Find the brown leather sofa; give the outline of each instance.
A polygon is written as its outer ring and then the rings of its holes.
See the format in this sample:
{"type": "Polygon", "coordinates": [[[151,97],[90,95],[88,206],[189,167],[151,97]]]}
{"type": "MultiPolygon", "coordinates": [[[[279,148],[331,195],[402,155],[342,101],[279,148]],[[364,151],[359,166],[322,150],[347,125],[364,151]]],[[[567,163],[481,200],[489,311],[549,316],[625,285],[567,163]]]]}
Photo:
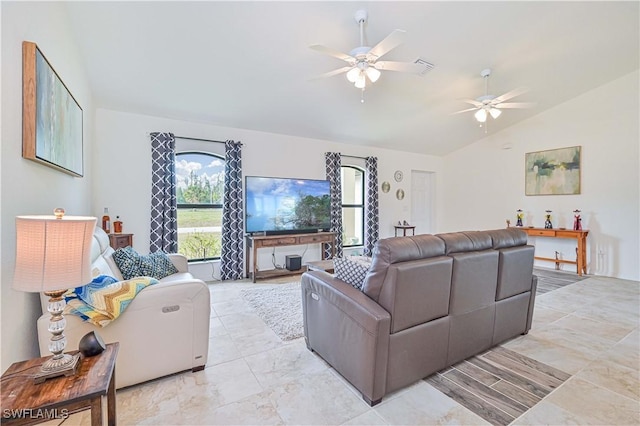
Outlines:
{"type": "Polygon", "coordinates": [[[306,272],[302,277],[302,293],[305,336],[307,347],[322,357],[356,388],[370,405],[378,404],[383,396],[520,334],[527,334],[531,325],[537,281],[533,272],[534,248],[527,245],[527,235],[521,230],[510,228],[492,231],[478,231],[381,239],[375,247],[371,266],[361,291],[323,271],[306,272]]]}

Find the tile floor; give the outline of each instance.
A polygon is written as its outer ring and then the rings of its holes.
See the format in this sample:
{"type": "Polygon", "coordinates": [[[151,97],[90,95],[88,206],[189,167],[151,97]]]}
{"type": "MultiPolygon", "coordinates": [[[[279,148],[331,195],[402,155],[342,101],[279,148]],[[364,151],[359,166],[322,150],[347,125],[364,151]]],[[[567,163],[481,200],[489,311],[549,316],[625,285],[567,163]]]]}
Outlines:
{"type": "MultiPolygon", "coordinates": [[[[240,296],[241,289],[257,285],[243,282],[210,284],[212,305],[209,361],[205,370],[197,373],[186,372],[117,391],[118,424],[123,425],[247,424],[332,425],[487,424],[484,420],[421,380],[402,390],[387,396],[374,408],[369,407],[355,390],[321,359],[306,349],[303,338],[284,343],[253,313],[240,296]]],[[[590,278],[539,296],[536,302],[533,327],[530,333],[505,343],[505,347],[571,374],[570,378],[540,402],[515,420],[512,424],[640,424],[640,333],[639,329],[640,283],[603,277],[590,278]]],[[[66,426],[90,424],[89,412],[74,414],[62,423],[66,426]]]]}

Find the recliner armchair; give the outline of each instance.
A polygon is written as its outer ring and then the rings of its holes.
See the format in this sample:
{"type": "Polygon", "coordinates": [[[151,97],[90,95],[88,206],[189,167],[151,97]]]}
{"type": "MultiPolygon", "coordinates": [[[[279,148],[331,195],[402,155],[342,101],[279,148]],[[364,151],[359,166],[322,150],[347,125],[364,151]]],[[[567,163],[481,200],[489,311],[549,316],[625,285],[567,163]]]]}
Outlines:
{"type": "MultiPolygon", "coordinates": [[[[210,293],[206,284],[189,273],[187,259],[179,254],[168,254],[170,259],[179,272],[161,279],[159,283],[147,287],[140,292],[117,319],[102,328],[82,320],[76,315],[64,315],[67,323],[64,333],[67,340],[66,351],[77,349],[80,339],[89,331],[96,331],[106,343],[119,342],[120,346],[116,364],[116,387],[121,388],[185,370],[197,371],[204,369],[208,357],[210,310],[210,293]]],[[[95,228],[91,254],[93,276],[107,275],[124,280],[112,257],[114,251],[109,244],[109,239],[103,229],[95,228]]],[[[39,345],[42,356],[50,355],[48,345],[51,335],[48,329],[50,315],[47,311],[48,297],[41,293],[43,315],[37,321],[39,345]]]]}

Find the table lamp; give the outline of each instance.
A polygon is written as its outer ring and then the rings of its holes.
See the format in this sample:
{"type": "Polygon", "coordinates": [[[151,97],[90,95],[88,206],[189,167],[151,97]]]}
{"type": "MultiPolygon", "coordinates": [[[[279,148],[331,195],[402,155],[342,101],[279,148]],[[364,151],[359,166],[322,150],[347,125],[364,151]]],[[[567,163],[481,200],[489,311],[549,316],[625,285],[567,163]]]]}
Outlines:
{"type": "Polygon", "coordinates": [[[96,222],[96,217],[64,216],[64,209],[56,209],[53,216],[16,216],[16,259],[13,288],[17,290],[29,292],[41,292],[50,297],[47,310],[51,315],[48,329],[52,335],[49,344],[49,351],[54,355],[42,365],[40,372],[35,374],[35,382],[41,382],[48,378],[74,374],[79,360],[79,355],[63,354],[66,343],[64,332],[66,321],[62,313],[66,303],[62,296],[68,289],[84,285],[91,281],[90,255],[92,238],[96,222]]]}

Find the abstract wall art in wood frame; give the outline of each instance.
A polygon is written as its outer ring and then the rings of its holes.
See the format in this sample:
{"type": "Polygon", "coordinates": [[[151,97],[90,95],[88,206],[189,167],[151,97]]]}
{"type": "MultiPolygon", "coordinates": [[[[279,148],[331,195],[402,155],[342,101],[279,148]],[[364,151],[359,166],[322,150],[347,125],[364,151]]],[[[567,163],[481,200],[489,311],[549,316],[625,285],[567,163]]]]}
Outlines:
{"type": "Polygon", "coordinates": [[[23,41],[23,157],[41,163],[77,177],[83,177],[83,110],[35,43],[23,41]]]}
{"type": "Polygon", "coordinates": [[[581,146],[571,147],[535,152],[525,154],[525,192],[526,196],[533,195],[573,195],[581,193],[581,146]]]}

